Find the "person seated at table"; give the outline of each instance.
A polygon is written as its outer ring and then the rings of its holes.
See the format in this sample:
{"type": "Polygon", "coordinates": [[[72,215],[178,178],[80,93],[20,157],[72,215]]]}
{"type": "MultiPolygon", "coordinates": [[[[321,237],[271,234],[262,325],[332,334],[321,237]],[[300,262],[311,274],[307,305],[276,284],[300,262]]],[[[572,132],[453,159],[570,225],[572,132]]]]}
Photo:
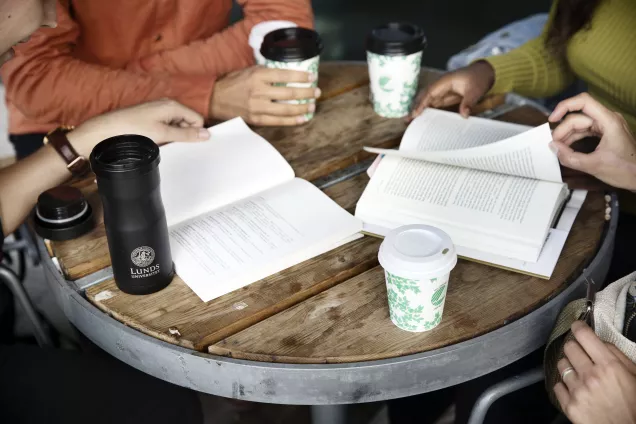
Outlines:
{"type": "Polygon", "coordinates": [[[304,27],[313,27],[313,14],[310,0],[238,0],[245,17],[240,21],[228,27],[233,2],[221,0],[137,1],[124,0],[94,1],[59,0],[57,6],[58,26],[37,31],[31,39],[16,47],[16,58],[1,69],[0,75],[6,87],[6,98],[8,105],[10,138],[20,159],[42,146],[43,134],[61,125],[77,125],[94,116],[116,109],[163,98],[174,99],[196,111],[207,119],[224,120],[240,116],[252,124],[273,126],[296,125],[306,122],[304,115],[315,105],[309,103],[296,105],[277,103],[272,100],[303,99],[318,97],[316,88],[290,88],[273,84],[285,82],[307,82],[313,78],[310,73],[254,67],[253,49],[247,44],[251,27],[262,21],[287,20],[304,27]]]}
{"type": "MultiPolygon", "coordinates": [[[[13,424],[46,422],[73,423],[202,423],[201,406],[195,393],[156,379],[132,368],[106,355],[37,348],[32,346],[0,345],[0,422],[13,424]]],[[[144,135],[158,142],[173,140],[194,141],[208,139],[209,133],[202,127],[204,118],[196,112],[173,101],[167,100],[131,107],[90,119],[68,134],[67,138],[79,155],[88,156],[94,146],[103,139],[123,133],[134,133],[144,135]]],[[[2,258],[2,233],[7,234],[15,230],[33,208],[40,193],[66,181],[71,175],[63,160],[51,146],[46,146],[26,159],[0,170],[0,262],[2,258]]],[[[53,0],[0,0],[0,65],[13,56],[11,47],[41,26],[55,27],[55,8],[53,0]]]]}
{"type": "Polygon", "coordinates": [[[427,107],[443,107],[459,104],[460,113],[467,116],[480,99],[488,93],[492,94],[514,92],[530,97],[550,97],[563,91],[578,78],[586,83],[589,94],[610,109],[622,113],[632,130],[636,130],[636,88],[632,72],[636,67],[636,52],[631,41],[636,35],[636,2],[629,0],[554,0],[548,20],[541,36],[508,53],[484,59],[444,76],[421,93],[411,116],[417,116],[427,107]]]}
{"type": "MultiPolygon", "coordinates": [[[[513,91],[529,97],[550,97],[562,92],[577,79],[585,83],[590,95],[611,110],[621,113],[632,131],[636,131],[636,86],[632,72],[636,67],[636,52],[631,41],[636,35],[636,3],[632,0],[554,0],[548,20],[541,36],[508,53],[480,60],[464,68],[448,74],[422,92],[412,114],[414,118],[427,107],[445,107],[459,103],[459,111],[465,116],[469,115],[475,104],[486,94],[504,93],[513,91]]],[[[617,244],[610,269],[609,279],[613,281],[635,270],[636,264],[631,258],[631,239],[627,240],[623,235],[636,232],[636,197],[631,193],[620,191],[621,214],[617,236],[617,244]]]]}

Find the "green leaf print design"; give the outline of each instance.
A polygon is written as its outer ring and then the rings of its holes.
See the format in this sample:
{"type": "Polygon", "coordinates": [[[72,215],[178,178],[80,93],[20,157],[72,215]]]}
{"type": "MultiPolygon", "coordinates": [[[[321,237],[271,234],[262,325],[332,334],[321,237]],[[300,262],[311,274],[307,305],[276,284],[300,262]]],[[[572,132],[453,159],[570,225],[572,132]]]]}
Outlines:
{"type": "Polygon", "coordinates": [[[435,307],[439,306],[444,302],[446,289],[446,284],[444,284],[435,291],[431,298],[431,302],[435,307]]]}
{"type": "Polygon", "coordinates": [[[386,65],[391,59],[390,57],[376,54],[375,53],[367,52],[369,62],[375,63],[376,64],[381,68],[385,67],[386,65]]]}
{"type": "Polygon", "coordinates": [[[424,305],[415,306],[411,306],[406,292],[420,293],[418,281],[403,278],[387,272],[387,279],[389,284],[387,286],[387,292],[390,308],[390,314],[392,321],[402,328],[409,330],[417,330],[423,324],[424,320],[421,315],[424,310],[424,305]]]}
{"type": "Polygon", "coordinates": [[[411,292],[415,294],[421,293],[420,285],[420,281],[400,277],[387,272],[387,292],[390,308],[390,316],[393,322],[401,328],[412,331],[430,330],[436,326],[441,322],[441,313],[437,310],[432,321],[426,321],[422,315],[424,311],[424,305],[415,306],[410,304],[407,292],[411,292]]]}
{"type": "Polygon", "coordinates": [[[381,90],[387,93],[389,93],[393,91],[393,89],[387,87],[391,80],[391,78],[387,76],[382,76],[379,78],[379,82],[380,88],[381,90]]]}

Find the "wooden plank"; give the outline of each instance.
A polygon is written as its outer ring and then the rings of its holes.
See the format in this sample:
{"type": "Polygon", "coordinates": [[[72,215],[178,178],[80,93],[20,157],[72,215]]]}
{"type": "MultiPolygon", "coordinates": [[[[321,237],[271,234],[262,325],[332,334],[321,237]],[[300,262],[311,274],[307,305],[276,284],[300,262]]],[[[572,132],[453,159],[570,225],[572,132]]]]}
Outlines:
{"type": "Polygon", "coordinates": [[[377,265],[376,253],[379,245],[379,240],[367,237],[290,268],[282,272],[206,303],[200,300],[180,278],[176,277],[167,288],[155,294],[144,296],[129,295],[120,291],[112,279],[87,289],[86,294],[89,300],[101,309],[125,324],[154,337],[186,347],[203,351],[207,346],[261,321],[333,286],[377,265]]]}
{"type": "Polygon", "coordinates": [[[366,172],[359,175],[334,185],[327,188],[323,191],[338,204],[349,212],[354,213],[356,205],[362,193],[366,187],[369,181],[369,178],[366,172]]]}
{"type": "Polygon", "coordinates": [[[322,95],[319,101],[323,101],[368,84],[369,80],[367,67],[364,62],[356,63],[351,63],[332,61],[328,61],[320,64],[319,75],[319,86],[322,92],[322,95]]]}
{"type": "Polygon", "coordinates": [[[534,310],[565,288],[573,275],[577,275],[596,251],[604,223],[603,217],[605,204],[602,192],[590,194],[573,228],[552,278],[548,281],[462,260],[452,272],[442,322],[436,329],[423,333],[410,333],[399,329],[390,321],[383,272],[380,266],[368,271],[208,348],[210,353],[237,358],[271,362],[304,363],[328,363],[351,362],[382,359],[428,351],[473,338],[493,330],[534,310]]]}

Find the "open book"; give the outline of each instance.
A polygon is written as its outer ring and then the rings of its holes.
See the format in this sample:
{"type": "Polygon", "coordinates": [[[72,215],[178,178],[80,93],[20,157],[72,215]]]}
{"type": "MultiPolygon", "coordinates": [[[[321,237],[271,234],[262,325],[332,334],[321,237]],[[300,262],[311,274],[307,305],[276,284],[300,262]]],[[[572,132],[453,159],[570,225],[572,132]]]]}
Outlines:
{"type": "Polygon", "coordinates": [[[413,121],[404,135],[399,150],[364,148],[368,151],[385,155],[377,167],[356,208],[356,216],[364,221],[365,232],[383,236],[392,229],[405,224],[422,223],[439,227],[450,235],[461,256],[547,278],[551,275],[568,233],[587,192],[575,192],[564,210],[563,206],[570,194],[562,180],[558,160],[548,145],[552,139],[548,123],[535,128],[477,118],[464,119],[457,114],[434,109],[428,109],[413,121]]]}
{"type": "Polygon", "coordinates": [[[173,143],[161,148],[161,192],[169,227],[171,250],[177,273],[192,290],[204,301],[208,301],[323,253],[361,236],[362,224],[311,183],[295,177],[293,170],[281,155],[264,139],[250,130],[242,119],[238,118],[210,128],[211,141],[195,143],[173,143]]]}

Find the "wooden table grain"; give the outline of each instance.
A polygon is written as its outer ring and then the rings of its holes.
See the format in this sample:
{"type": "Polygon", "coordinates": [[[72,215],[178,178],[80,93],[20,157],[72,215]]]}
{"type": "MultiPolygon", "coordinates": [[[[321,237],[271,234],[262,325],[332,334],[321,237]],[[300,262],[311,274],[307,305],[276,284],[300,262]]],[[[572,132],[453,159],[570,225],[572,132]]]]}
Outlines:
{"type": "MultiPolygon", "coordinates": [[[[601,192],[590,193],[568,239],[553,277],[548,281],[462,260],[452,273],[442,324],[432,331],[424,333],[409,333],[399,329],[390,322],[383,274],[377,263],[378,239],[366,237],[209,302],[202,302],[178,276],[165,290],[148,296],[133,296],[120,292],[112,279],[86,288],[85,295],[95,306],[126,325],[155,338],[187,348],[222,356],[274,363],[343,363],[392,358],[438,349],[488,333],[530,313],[563,291],[595,254],[603,231],[605,203],[601,192]]],[[[292,128],[264,128],[256,130],[275,146],[291,164],[298,176],[310,180],[320,179],[372,157],[361,150],[362,146],[393,147],[398,145],[406,126],[405,121],[384,119],[374,113],[368,101],[369,90],[366,66],[357,64],[327,63],[321,66],[320,83],[323,93],[315,118],[308,125],[292,128]]],[[[52,243],[51,247],[69,281],[84,277],[110,265],[104,229],[102,224],[91,233],[72,242],[52,243]]],[[[345,209],[352,211],[369,178],[362,173],[326,188],[325,192],[345,209]]],[[[545,114],[525,105],[496,118],[533,125],[545,122],[545,114]]],[[[99,211],[99,202],[91,179],[79,183],[99,211]]],[[[421,84],[426,85],[438,78],[439,72],[423,71],[421,84]]],[[[482,107],[498,106],[503,99],[494,97],[482,107]]]]}

